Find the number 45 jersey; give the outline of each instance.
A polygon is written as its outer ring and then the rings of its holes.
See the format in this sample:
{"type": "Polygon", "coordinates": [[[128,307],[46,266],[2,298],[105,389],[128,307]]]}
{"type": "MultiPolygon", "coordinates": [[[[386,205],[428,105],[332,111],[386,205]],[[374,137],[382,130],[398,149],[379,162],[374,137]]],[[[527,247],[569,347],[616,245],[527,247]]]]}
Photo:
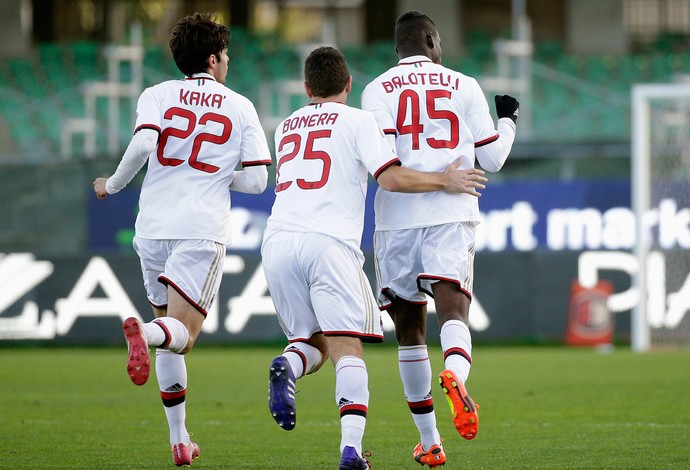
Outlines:
{"type": "MultiPolygon", "coordinates": [[[[413,56],[404,59],[367,85],[362,95],[362,108],[372,112],[387,135],[395,136],[395,149],[403,166],[420,171],[443,171],[449,164],[461,160],[463,169],[473,168],[475,164],[475,148],[490,144],[499,138],[485,96],[475,79],[434,63],[426,56],[413,56]]],[[[479,220],[478,199],[472,195],[440,192],[412,194],[392,193],[379,188],[375,199],[376,230],[393,230],[423,227],[455,222],[479,220]]]]}
{"type": "Polygon", "coordinates": [[[249,100],[217,82],[209,74],[201,73],[185,79],[167,81],[146,89],[138,99],[136,131],[147,128],[157,130],[160,134],[156,150],[149,156],[147,171],[140,194],[140,209],[136,223],[136,236],[152,239],[206,239],[225,244],[230,243],[230,184],[236,166],[271,165],[271,158],[265,135],[253,105],[249,100]]]}
{"type": "Polygon", "coordinates": [[[375,178],[389,166],[399,164],[399,160],[393,152],[373,114],[336,102],[311,104],[299,109],[279,124],[275,133],[276,165],[276,196],[271,215],[268,220],[265,239],[276,231],[315,232],[325,234],[343,242],[359,253],[362,234],[368,173],[372,174],[375,178]]]}

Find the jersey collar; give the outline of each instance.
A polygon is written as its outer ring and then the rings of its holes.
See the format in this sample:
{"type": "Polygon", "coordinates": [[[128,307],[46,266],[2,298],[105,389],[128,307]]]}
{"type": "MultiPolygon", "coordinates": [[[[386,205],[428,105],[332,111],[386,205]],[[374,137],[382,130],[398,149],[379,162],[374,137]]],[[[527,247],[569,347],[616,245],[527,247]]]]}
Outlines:
{"type": "Polygon", "coordinates": [[[186,80],[203,79],[209,79],[215,81],[216,81],[214,77],[211,74],[203,72],[201,73],[196,73],[194,74],[190,77],[185,77],[186,80]]]}
{"type": "Polygon", "coordinates": [[[399,60],[398,65],[411,65],[416,63],[425,62],[432,63],[432,60],[426,56],[422,55],[416,55],[414,56],[410,56],[399,60]]]}

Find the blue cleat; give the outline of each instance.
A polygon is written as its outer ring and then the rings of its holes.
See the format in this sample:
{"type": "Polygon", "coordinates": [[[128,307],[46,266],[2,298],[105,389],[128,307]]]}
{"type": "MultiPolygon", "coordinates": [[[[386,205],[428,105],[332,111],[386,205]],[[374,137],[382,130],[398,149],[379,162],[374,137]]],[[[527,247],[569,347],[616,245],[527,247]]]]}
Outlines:
{"type": "MultiPolygon", "coordinates": [[[[354,447],[346,446],[343,450],[339,465],[339,470],[368,470],[372,468],[371,463],[365,458],[360,457],[354,447]]],[[[368,450],[367,452],[363,453],[363,457],[372,455],[368,450]]]]}
{"type": "Polygon", "coordinates": [[[269,396],[268,400],[270,412],[278,425],[282,428],[287,431],[294,429],[296,422],[295,383],[295,377],[287,359],[281,355],[272,360],[270,367],[269,380],[269,396]]]}

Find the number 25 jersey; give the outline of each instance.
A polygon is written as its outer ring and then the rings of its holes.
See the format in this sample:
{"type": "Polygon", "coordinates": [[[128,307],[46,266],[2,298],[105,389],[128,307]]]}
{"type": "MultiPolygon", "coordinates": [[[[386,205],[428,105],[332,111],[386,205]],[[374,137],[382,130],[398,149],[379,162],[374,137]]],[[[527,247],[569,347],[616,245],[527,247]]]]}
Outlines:
{"type": "Polygon", "coordinates": [[[253,104],[247,99],[214,80],[211,75],[203,73],[181,80],[170,80],[146,89],[138,99],[136,131],[145,128],[157,130],[160,134],[158,145],[149,157],[147,171],[140,194],[140,210],[136,223],[136,235],[142,238],[159,239],[206,239],[225,244],[230,243],[230,183],[236,166],[271,165],[271,158],[266,139],[253,104]]]}
{"type": "Polygon", "coordinates": [[[313,232],[325,234],[338,239],[359,253],[363,227],[368,172],[376,177],[389,166],[399,164],[399,160],[391,148],[372,114],[337,102],[316,103],[300,108],[279,124],[275,134],[276,158],[276,197],[264,238],[268,238],[274,231],[313,232]]]}
{"type": "MultiPolygon", "coordinates": [[[[473,168],[475,164],[475,148],[497,140],[498,136],[485,96],[475,79],[434,63],[426,56],[413,56],[400,60],[398,65],[388,70],[367,85],[362,95],[362,108],[373,113],[386,134],[395,136],[395,150],[403,166],[420,171],[434,172],[443,171],[449,164],[461,160],[463,169],[473,168]]],[[[464,221],[479,221],[478,198],[465,194],[451,194],[443,192],[417,193],[392,193],[379,188],[375,198],[376,230],[392,230],[414,228],[464,221]]]]}

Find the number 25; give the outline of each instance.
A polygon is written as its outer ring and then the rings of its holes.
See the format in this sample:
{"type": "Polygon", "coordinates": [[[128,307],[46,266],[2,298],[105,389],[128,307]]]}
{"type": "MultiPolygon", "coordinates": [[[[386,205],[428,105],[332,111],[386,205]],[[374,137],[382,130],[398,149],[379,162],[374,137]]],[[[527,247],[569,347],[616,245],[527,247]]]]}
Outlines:
{"type": "MultiPolygon", "coordinates": [[[[307,181],[303,179],[297,179],[296,182],[298,187],[305,190],[318,189],[324,186],[327,182],[329,177],[331,165],[331,158],[325,151],[313,149],[314,141],[321,138],[330,138],[331,134],[331,130],[319,130],[308,133],[303,158],[305,160],[320,160],[324,163],[321,178],[317,181],[307,181]]],[[[280,172],[282,165],[292,160],[298,155],[301,145],[301,136],[298,134],[290,134],[283,137],[279,144],[278,153],[287,145],[294,144],[293,150],[279,159],[276,169],[276,193],[284,190],[291,186],[294,181],[281,181],[280,172]]]]}

